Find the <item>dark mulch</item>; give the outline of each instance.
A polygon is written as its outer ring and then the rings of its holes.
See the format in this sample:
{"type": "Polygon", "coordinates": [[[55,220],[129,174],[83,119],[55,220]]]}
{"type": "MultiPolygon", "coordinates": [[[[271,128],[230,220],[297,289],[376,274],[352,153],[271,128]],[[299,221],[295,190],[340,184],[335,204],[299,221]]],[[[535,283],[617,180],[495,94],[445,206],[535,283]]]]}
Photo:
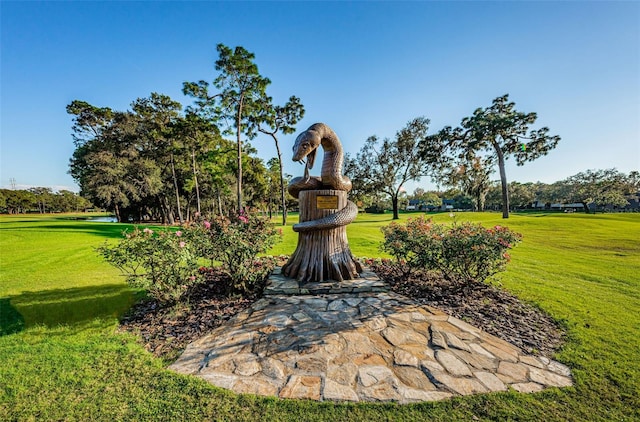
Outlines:
{"type": "Polygon", "coordinates": [[[135,305],[131,310],[121,321],[120,330],[131,332],[137,334],[145,348],[156,356],[168,359],[177,358],[178,354],[191,342],[201,337],[222,324],[241,311],[247,308],[262,295],[263,284],[245,297],[225,295],[224,286],[229,284],[228,275],[218,269],[214,269],[208,276],[206,282],[195,286],[185,294],[185,303],[173,306],[162,306],[152,299],[145,300],[135,305]]]}
{"type": "Polygon", "coordinates": [[[375,272],[391,286],[392,290],[399,294],[410,297],[422,304],[438,308],[453,316],[463,320],[522,349],[528,353],[551,357],[554,353],[563,344],[565,332],[559,324],[537,307],[521,301],[510,293],[495,286],[482,283],[465,284],[453,283],[436,274],[418,273],[407,276],[399,275],[391,266],[379,265],[374,268],[375,272]]]}
{"type": "MultiPolygon", "coordinates": [[[[550,357],[563,343],[564,331],[555,321],[536,307],[522,302],[508,292],[487,284],[476,284],[472,286],[455,284],[430,274],[415,274],[408,277],[399,276],[388,266],[381,265],[373,268],[380,277],[387,281],[395,292],[412,298],[420,303],[438,308],[519,347],[526,352],[550,357]]],[[[262,295],[263,284],[257,287],[255,291],[245,297],[226,297],[222,287],[227,283],[226,274],[216,269],[210,275],[206,283],[196,286],[186,296],[188,304],[171,307],[163,307],[153,300],[146,300],[137,304],[122,320],[120,329],[138,334],[144,347],[155,355],[168,360],[176,359],[188,344],[223,324],[237,313],[247,308],[262,295]]]]}

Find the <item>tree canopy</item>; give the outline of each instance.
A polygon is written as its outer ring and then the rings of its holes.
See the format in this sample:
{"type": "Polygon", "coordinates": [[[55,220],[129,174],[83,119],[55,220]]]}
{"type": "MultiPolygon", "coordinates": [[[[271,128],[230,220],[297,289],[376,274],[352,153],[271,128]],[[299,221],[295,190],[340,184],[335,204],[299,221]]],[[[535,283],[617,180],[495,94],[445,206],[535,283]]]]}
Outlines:
{"type": "MultiPolygon", "coordinates": [[[[81,188],[81,192],[100,207],[114,210],[119,220],[153,218],[172,224],[177,217],[180,221],[188,219],[192,213],[200,211],[201,201],[205,200],[211,212],[221,212],[228,209],[230,189],[234,182],[228,179],[236,170],[232,157],[234,150],[232,144],[222,138],[217,126],[193,113],[183,114],[181,104],[162,94],[152,93],[149,97],[136,99],[128,111],[117,111],[93,106],[85,102],[76,101],[67,109],[74,117],[73,130],[79,140],[70,163],[70,172],[81,188]],[[101,118],[108,113],[109,119],[101,118]]],[[[251,168],[245,176],[252,206],[261,201],[260,196],[265,190],[265,168],[261,161],[244,153],[241,160],[250,163],[251,168]]],[[[249,148],[248,153],[256,153],[249,148]]]]}
{"type": "Polygon", "coordinates": [[[505,160],[512,156],[516,159],[517,165],[523,165],[544,155],[556,147],[561,138],[556,135],[548,135],[549,130],[546,126],[539,129],[530,129],[537,119],[537,113],[525,113],[517,111],[514,102],[510,102],[507,94],[493,100],[492,106],[476,109],[472,116],[463,118],[460,126],[456,128],[446,127],[432,137],[432,141],[446,146],[449,152],[458,158],[473,156],[489,157],[494,158],[498,166],[501,181],[503,218],[509,218],[509,198],[508,185],[505,167],[505,160]]]}
{"type": "Polygon", "coordinates": [[[67,190],[61,190],[55,193],[51,188],[45,187],[35,187],[27,190],[23,189],[0,189],[0,212],[11,214],[25,213],[30,211],[34,211],[42,213],[59,212],[75,212],[84,211],[92,206],[89,201],[75,193],[67,190]]]}
{"type": "Polygon", "coordinates": [[[628,202],[626,196],[632,194],[637,193],[640,188],[640,184],[638,181],[638,172],[632,172],[628,175],[611,168],[612,169],[592,170],[578,173],[560,182],[560,184],[563,188],[560,195],[564,201],[569,202],[581,203],[586,213],[589,213],[589,204],[593,203],[596,207],[605,205],[620,206],[625,206],[628,202]]]}
{"type": "Polygon", "coordinates": [[[388,194],[391,199],[394,219],[398,219],[398,200],[405,183],[432,174],[442,155],[437,145],[426,148],[429,120],[424,117],[418,117],[408,122],[406,126],[397,132],[394,141],[386,138],[379,144],[379,138],[375,135],[368,138],[355,158],[348,157],[344,172],[351,178],[354,185],[354,190],[362,194],[381,192],[388,194]]]}
{"type": "Polygon", "coordinates": [[[243,207],[242,192],[243,168],[242,164],[243,146],[242,133],[249,139],[256,137],[256,126],[251,124],[261,107],[261,102],[266,96],[266,88],[272,82],[260,74],[254,60],[256,56],[248,51],[243,47],[237,46],[233,50],[223,44],[218,44],[217,49],[219,57],[215,64],[215,70],[220,72],[213,82],[213,86],[219,90],[216,94],[210,92],[210,84],[204,80],[196,82],[184,82],[183,87],[183,93],[194,98],[194,106],[192,110],[213,121],[222,123],[224,121],[232,122],[224,132],[235,134],[237,151],[236,155],[237,171],[236,183],[237,211],[241,212],[243,207]]]}
{"type": "Polygon", "coordinates": [[[77,99],[67,106],[67,112],[73,116],[72,134],[76,148],[70,161],[70,173],[81,187],[81,193],[100,206],[114,210],[119,220],[153,218],[171,224],[177,219],[182,222],[205,208],[220,213],[229,211],[231,189],[236,190],[235,211],[240,212],[246,207],[269,202],[267,193],[275,180],[267,175],[267,169],[248,142],[261,132],[273,138],[278,153],[280,186],[284,223],[286,223],[286,201],[278,134],[289,134],[295,132],[295,125],[305,113],[299,98],[292,95],[284,105],[275,105],[265,91],[271,81],[259,73],[254,54],[239,46],[233,49],[218,43],[215,69],[218,73],[213,81],[183,82],[183,93],[193,98],[193,102],[184,112],[180,103],[163,94],[153,93],[148,97],[134,100],[129,111],[115,111],[108,107],[99,107],[77,99]],[[222,136],[235,136],[235,146],[222,136]]]}
{"type": "Polygon", "coordinates": [[[282,210],[282,226],[286,225],[287,219],[286,193],[284,179],[282,155],[278,138],[278,133],[290,134],[295,132],[295,126],[298,122],[304,116],[305,110],[298,97],[291,96],[287,102],[282,106],[274,105],[271,97],[267,97],[263,98],[257,113],[250,117],[251,123],[256,127],[259,132],[269,135],[273,139],[277,153],[277,165],[279,172],[280,194],[280,198],[282,210]]]}
{"type": "Polygon", "coordinates": [[[473,207],[475,211],[484,211],[486,195],[493,185],[490,177],[493,172],[493,157],[466,156],[447,171],[445,175],[445,183],[450,186],[459,186],[464,193],[474,198],[473,207]]]}

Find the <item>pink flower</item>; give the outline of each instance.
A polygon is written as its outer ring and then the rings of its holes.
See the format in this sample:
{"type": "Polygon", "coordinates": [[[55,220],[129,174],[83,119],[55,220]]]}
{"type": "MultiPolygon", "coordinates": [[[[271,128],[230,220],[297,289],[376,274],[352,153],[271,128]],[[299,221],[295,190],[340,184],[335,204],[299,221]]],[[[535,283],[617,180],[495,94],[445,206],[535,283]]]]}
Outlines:
{"type": "Polygon", "coordinates": [[[178,231],[175,233],[177,237],[180,237],[182,235],[182,231],[178,231]]]}
{"type": "Polygon", "coordinates": [[[243,215],[240,215],[239,218],[240,221],[246,224],[247,223],[249,222],[248,218],[243,215]]]}
{"type": "Polygon", "coordinates": [[[500,225],[496,225],[494,228],[494,229],[499,230],[503,229],[502,228],[500,225]]]}
{"type": "Polygon", "coordinates": [[[179,244],[180,249],[181,248],[184,248],[186,245],[187,244],[183,241],[182,240],[179,244]]]}
{"type": "Polygon", "coordinates": [[[195,281],[196,277],[195,276],[191,276],[188,278],[192,281],[195,281]]]}
{"type": "Polygon", "coordinates": [[[204,221],[203,224],[206,229],[210,229],[211,225],[211,223],[207,221],[204,221]]]}
{"type": "Polygon", "coordinates": [[[153,234],[153,230],[149,229],[150,228],[145,228],[143,231],[143,233],[148,234],[153,234]]]}

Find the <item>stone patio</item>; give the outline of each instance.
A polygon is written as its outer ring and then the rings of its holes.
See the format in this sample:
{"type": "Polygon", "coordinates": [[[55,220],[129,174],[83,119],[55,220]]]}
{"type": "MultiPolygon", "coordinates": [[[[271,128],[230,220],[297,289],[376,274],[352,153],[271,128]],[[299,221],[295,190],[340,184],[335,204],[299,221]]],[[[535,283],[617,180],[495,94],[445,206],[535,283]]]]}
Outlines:
{"type": "Polygon", "coordinates": [[[264,297],[217,329],[189,345],[179,359],[169,367],[176,372],[198,376],[217,386],[237,392],[300,399],[346,401],[392,401],[402,403],[441,400],[454,396],[506,390],[510,388],[523,393],[536,392],[548,387],[564,387],[572,385],[570,370],[564,365],[546,358],[527,355],[513,345],[431,307],[420,305],[408,298],[388,291],[384,283],[369,271],[356,281],[297,287],[296,281],[284,279],[278,272],[272,275],[264,297]]]}

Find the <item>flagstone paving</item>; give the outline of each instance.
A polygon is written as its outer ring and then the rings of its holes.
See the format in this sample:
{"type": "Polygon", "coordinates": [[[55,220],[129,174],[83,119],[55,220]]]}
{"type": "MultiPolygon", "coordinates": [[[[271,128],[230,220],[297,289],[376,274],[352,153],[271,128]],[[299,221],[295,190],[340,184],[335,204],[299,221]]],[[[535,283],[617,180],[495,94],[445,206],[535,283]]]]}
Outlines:
{"type": "Polygon", "coordinates": [[[198,376],[217,386],[238,392],[298,399],[345,401],[392,401],[402,403],[442,400],[453,396],[506,390],[510,388],[523,393],[536,392],[548,387],[564,387],[572,385],[570,369],[562,364],[543,357],[528,355],[515,346],[434,308],[419,304],[406,297],[385,290],[384,284],[369,272],[361,284],[323,286],[323,291],[332,289],[345,293],[303,294],[292,285],[290,295],[282,293],[284,279],[275,273],[264,297],[217,329],[189,345],[181,357],[169,367],[176,372],[198,376]]]}

